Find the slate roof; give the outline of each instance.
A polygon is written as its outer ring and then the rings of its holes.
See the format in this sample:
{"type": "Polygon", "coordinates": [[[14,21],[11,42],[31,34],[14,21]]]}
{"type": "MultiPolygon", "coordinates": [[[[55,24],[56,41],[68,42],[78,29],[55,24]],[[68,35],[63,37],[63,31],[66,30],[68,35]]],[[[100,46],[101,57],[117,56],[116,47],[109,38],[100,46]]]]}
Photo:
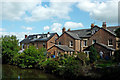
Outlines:
{"type": "Polygon", "coordinates": [[[64,51],[74,51],[74,49],[67,47],[69,46],[63,45],[55,45],[55,46],[64,51]]]}
{"type": "MultiPolygon", "coordinates": [[[[96,26],[92,29],[91,28],[89,29],[85,29],[75,30],[67,31],[66,33],[70,34],[73,38],[78,39],[87,37],[91,37],[92,34],[93,36],[93,31],[96,31],[94,33],[98,31],[99,29],[103,29],[103,28],[96,26]]],[[[118,28],[120,28],[120,26],[114,26],[110,27],[107,27],[106,31],[110,32],[111,34],[115,35],[114,31],[118,28]]]]}
{"type": "Polygon", "coordinates": [[[104,44],[100,43],[95,43],[102,46],[109,50],[115,51],[115,49],[113,48],[111,48],[104,44]]]}
{"type": "Polygon", "coordinates": [[[55,34],[58,34],[56,33],[49,33],[49,37],[48,34],[38,34],[30,35],[26,38],[21,41],[20,43],[28,43],[36,41],[47,41],[52,38],[55,34]],[[39,37],[38,38],[38,36],[39,36],[39,37]]]}
{"type": "Polygon", "coordinates": [[[101,46],[107,49],[107,50],[114,51],[116,50],[113,48],[111,48],[104,44],[100,43],[96,43],[94,44],[93,44],[89,46],[82,51],[90,50],[88,49],[93,45],[93,46],[96,45],[96,44],[101,46]]]}

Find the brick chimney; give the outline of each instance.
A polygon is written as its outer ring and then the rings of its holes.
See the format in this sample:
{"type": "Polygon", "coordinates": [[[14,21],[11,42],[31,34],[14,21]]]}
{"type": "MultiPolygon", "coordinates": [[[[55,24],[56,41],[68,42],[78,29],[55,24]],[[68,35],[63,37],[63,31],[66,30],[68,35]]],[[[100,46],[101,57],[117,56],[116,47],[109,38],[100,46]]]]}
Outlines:
{"type": "Polygon", "coordinates": [[[50,32],[47,33],[50,34],[50,32]]]}
{"type": "Polygon", "coordinates": [[[104,22],[103,21],[102,28],[107,29],[106,22],[104,22]]]}
{"type": "Polygon", "coordinates": [[[94,24],[92,22],[91,27],[91,29],[94,28],[94,24]]]}
{"type": "Polygon", "coordinates": [[[65,29],[67,28],[63,27],[62,32],[63,33],[67,30],[65,29]]]}
{"type": "Polygon", "coordinates": [[[70,28],[67,30],[70,31],[70,28]]]}
{"type": "Polygon", "coordinates": [[[27,38],[27,35],[25,35],[25,38],[27,38]]]}

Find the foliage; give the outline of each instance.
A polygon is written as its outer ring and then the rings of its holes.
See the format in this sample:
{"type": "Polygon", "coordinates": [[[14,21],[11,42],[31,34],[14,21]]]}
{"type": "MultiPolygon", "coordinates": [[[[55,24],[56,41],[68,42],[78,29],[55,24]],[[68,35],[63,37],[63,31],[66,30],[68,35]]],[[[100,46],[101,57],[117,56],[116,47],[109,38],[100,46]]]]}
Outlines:
{"type": "Polygon", "coordinates": [[[44,54],[45,53],[45,49],[44,48],[38,49],[37,49],[33,46],[29,46],[29,48],[28,49],[24,49],[26,50],[22,53],[18,55],[14,56],[12,63],[13,62],[12,64],[17,65],[23,68],[27,67],[28,68],[36,67],[34,66],[41,60],[46,58],[44,54]]]}
{"type": "Polygon", "coordinates": [[[119,37],[120,39],[120,28],[116,29],[115,34],[116,32],[117,37],[119,37]]]}
{"type": "Polygon", "coordinates": [[[90,57],[90,62],[93,63],[97,60],[97,51],[96,50],[92,45],[89,50],[90,50],[89,59],[90,57]]]}
{"type": "Polygon", "coordinates": [[[120,50],[116,50],[114,54],[115,60],[115,61],[120,62],[120,50]]]}
{"type": "Polygon", "coordinates": [[[13,57],[13,56],[17,54],[18,50],[19,50],[17,37],[12,35],[13,36],[6,36],[2,37],[4,36],[1,37],[2,45],[2,58],[3,60],[2,59],[3,63],[9,63],[13,57]]]}
{"type": "Polygon", "coordinates": [[[85,62],[87,59],[87,57],[85,53],[81,52],[82,53],[78,53],[77,57],[81,60],[83,65],[87,64],[85,62]]]}

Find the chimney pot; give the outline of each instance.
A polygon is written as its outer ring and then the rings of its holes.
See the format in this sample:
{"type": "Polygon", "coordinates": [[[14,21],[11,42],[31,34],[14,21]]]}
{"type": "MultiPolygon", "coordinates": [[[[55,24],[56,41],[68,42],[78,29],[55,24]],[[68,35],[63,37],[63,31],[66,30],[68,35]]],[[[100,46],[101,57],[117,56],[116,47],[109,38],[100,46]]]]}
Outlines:
{"type": "Polygon", "coordinates": [[[106,22],[104,22],[103,21],[102,28],[107,29],[106,22]]]}
{"type": "Polygon", "coordinates": [[[70,28],[67,30],[70,31],[70,28]]]}
{"type": "Polygon", "coordinates": [[[63,33],[67,30],[65,29],[67,28],[63,27],[62,32],[63,33]]]}
{"type": "Polygon", "coordinates": [[[25,38],[27,38],[27,35],[25,35],[25,38]]]}
{"type": "Polygon", "coordinates": [[[94,24],[92,22],[91,27],[91,29],[94,28],[94,24]]]}

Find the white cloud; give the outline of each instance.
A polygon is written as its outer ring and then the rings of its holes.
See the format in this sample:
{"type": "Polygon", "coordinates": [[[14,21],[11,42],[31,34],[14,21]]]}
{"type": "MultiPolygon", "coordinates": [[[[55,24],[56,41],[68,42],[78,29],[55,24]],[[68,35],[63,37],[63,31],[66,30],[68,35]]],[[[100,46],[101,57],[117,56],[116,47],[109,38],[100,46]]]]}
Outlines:
{"type": "Polygon", "coordinates": [[[26,30],[33,30],[33,28],[31,27],[27,27],[23,26],[20,28],[22,28],[26,30]]]}
{"type": "Polygon", "coordinates": [[[67,28],[79,28],[83,27],[83,24],[81,23],[71,22],[67,22],[63,25],[67,28]]]}
{"type": "Polygon", "coordinates": [[[58,23],[53,23],[51,26],[51,31],[54,32],[61,33],[62,31],[61,27],[62,29],[62,24],[58,23]]]}
{"type": "Polygon", "coordinates": [[[92,18],[99,21],[105,21],[111,23],[117,23],[118,21],[118,1],[120,0],[108,0],[103,2],[99,2],[102,0],[92,2],[94,1],[91,0],[83,0],[85,1],[81,0],[80,0],[79,4],[77,6],[79,9],[84,11],[89,12],[89,13],[91,17],[92,18]]]}
{"type": "Polygon", "coordinates": [[[0,28],[1,33],[2,31],[6,31],[6,29],[2,28],[0,28]]]}
{"type": "Polygon", "coordinates": [[[45,26],[44,29],[44,31],[49,30],[50,27],[49,26],[45,26]]]}
{"type": "Polygon", "coordinates": [[[49,4],[49,6],[45,5],[46,6],[41,5],[41,0],[33,1],[35,0],[30,0],[30,2],[2,2],[0,3],[2,6],[0,6],[1,7],[2,7],[2,11],[0,13],[0,17],[1,15],[2,19],[7,20],[20,20],[33,21],[37,21],[51,19],[57,18],[64,19],[70,19],[70,17],[68,15],[71,10],[71,8],[70,8],[72,3],[56,2],[51,1],[49,4]],[[38,5],[39,3],[39,7],[38,5]],[[27,12],[29,13],[26,13],[27,12]]]}
{"type": "Polygon", "coordinates": [[[28,21],[37,21],[51,19],[59,18],[60,19],[70,19],[69,15],[68,17],[69,12],[73,9],[70,8],[72,3],[65,3],[61,2],[57,3],[53,2],[50,2],[49,8],[48,6],[43,7],[45,6],[40,5],[35,7],[34,10],[31,11],[31,14],[32,16],[25,17],[25,20],[28,21]]]}
{"type": "Polygon", "coordinates": [[[33,21],[37,21],[50,19],[53,20],[57,18],[62,19],[70,19],[70,18],[69,14],[72,10],[71,6],[77,3],[78,3],[77,6],[79,9],[84,11],[89,12],[90,17],[96,20],[100,21],[104,21],[112,23],[116,23],[118,20],[118,1],[120,0],[105,0],[107,1],[101,0],[50,0],[49,6],[45,5],[46,6],[41,5],[41,0],[35,0],[37,1],[31,0],[24,1],[26,0],[19,1],[21,0],[17,1],[13,0],[10,2],[8,2],[4,1],[0,3],[1,6],[0,6],[0,10],[2,6],[2,11],[0,13],[0,20],[2,16],[3,19],[10,20],[20,20],[33,21]],[[26,12],[26,11],[30,13],[28,15],[26,12]],[[37,5],[39,4],[39,6],[35,6],[37,5]]]}
{"type": "Polygon", "coordinates": [[[3,36],[8,35],[12,36],[10,35],[14,35],[18,38],[16,39],[19,39],[19,42],[25,38],[25,35],[29,35],[34,33],[26,32],[0,32],[0,37],[3,36]]]}

